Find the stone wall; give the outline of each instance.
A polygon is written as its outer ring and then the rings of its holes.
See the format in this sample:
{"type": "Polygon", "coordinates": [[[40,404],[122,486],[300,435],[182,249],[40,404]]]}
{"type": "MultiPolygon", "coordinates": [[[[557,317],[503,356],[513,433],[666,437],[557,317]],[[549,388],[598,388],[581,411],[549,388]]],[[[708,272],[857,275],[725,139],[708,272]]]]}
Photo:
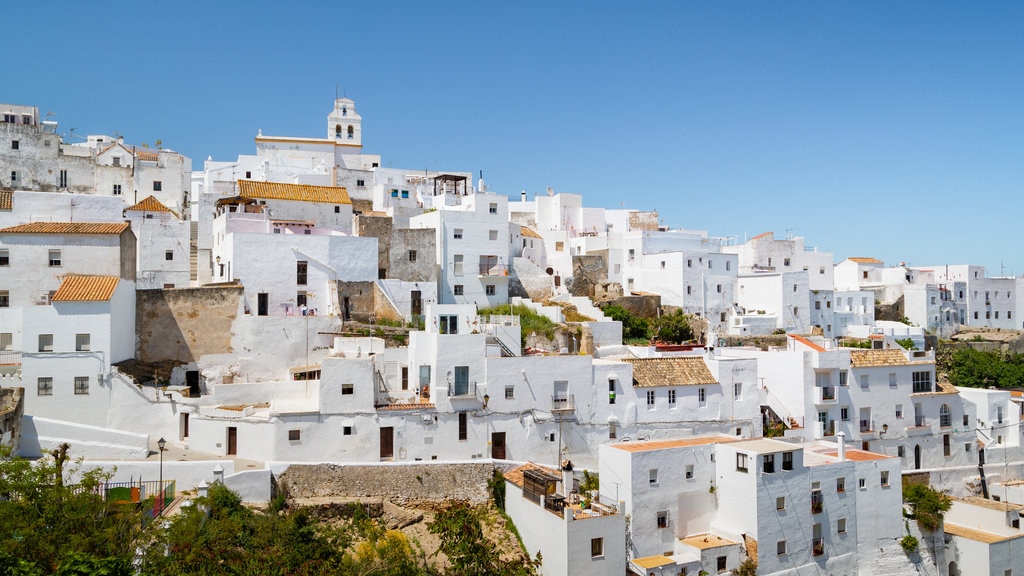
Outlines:
{"type": "Polygon", "coordinates": [[[338,308],[341,312],[343,320],[355,320],[361,322],[372,322],[376,314],[377,287],[375,282],[365,281],[338,281],[337,285],[338,299],[338,308]]]}
{"type": "Polygon", "coordinates": [[[573,256],[572,261],[573,266],[572,281],[569,287],[570,293],[575,296],[594,297],[596,286],[607,285],[608,281],[607,274],[606,250],[601,253],[590,255],[573,256]]]}
{"type": "Polygon", "coordinates": [[[148,363],[171,360],[186,363],[196,361],[201,355],[231,353],[232,325],[238,316],[243,290],[242,286],[216,286],[209,287],[156,290],[138,290],[136,296],[137,361],[148,363]]]}
{"type": "Polygon", "coordinates": [[[388,273],[386,277],[411,282],[436,282],[437,276],[435,231],[430,227],[420,229],[394,229],[389,243],[390,250],[387,262],[388,273]],[[416,255],[415,261],[410,261],[410,250],[415,251],[416,255]]]}
{"type": "Polygon", "coordinates": [[[18,443],[21,433],[21,424],[24,406],[24,388],[20,387],[0,388],[0,446],[6,446],[12,449],[12,454],[17,453],[18,443]]]}
{"type": "Polygon", "coordinates": [[[354,234],[358,236],[378,238],[378,269],[389,270],[389,254],[391,247],[391,241],[393,222],[391,217],[378,214],[368,214],[364,213],[354,217],[354,234]]]}
{"type": "Polygon", "coordinates": [[[315,465],[291,465],[276,477],[276,485],[284,489],[291,498],[299,499],[352,498],[382,498],[397,502],[420,501],[439,502],[455,500],[483,503],[491,496],[486,485],[496,467],[504,471],[515,467],[511,462],[447,463],[355,465],[323,464],[315,465]]]}

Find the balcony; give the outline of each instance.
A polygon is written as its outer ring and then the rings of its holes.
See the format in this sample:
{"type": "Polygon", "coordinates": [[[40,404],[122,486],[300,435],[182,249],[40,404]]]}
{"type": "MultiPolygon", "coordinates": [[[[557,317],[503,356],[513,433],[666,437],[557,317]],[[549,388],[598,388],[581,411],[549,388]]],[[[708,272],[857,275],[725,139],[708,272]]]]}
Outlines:
{"type": "Polygon", "coordinates": [[[823,538],[814,538],[812,541],[812,550],[813,556],[822,556],[824,553],[824,543],[823,538]]]}
{"type": "Polygon", "coordinates": [[[19,350],[0,350],[0,376],[11,375],[17,374],[21,368],[22,360],[22,352],[19,350]]]}
{"type": "Polygon", "coordinates": [[[477,382],[456,382],[448,386],[448,397],[452,400],[468,400],[477,399],[477,382]]]}
{"type": "Polygon", "coordinates": [[[824,504],[822,492],[819,490],[814,490],[811,494],[811,510],[812,514],[820,514],[823,510],[824,504]]]}
{"type": "Polygon", "coordinates": [[[574,395],[552,395],[552,406],[551,410],[554,412],[570,412],[574,410],[574,395]]]}

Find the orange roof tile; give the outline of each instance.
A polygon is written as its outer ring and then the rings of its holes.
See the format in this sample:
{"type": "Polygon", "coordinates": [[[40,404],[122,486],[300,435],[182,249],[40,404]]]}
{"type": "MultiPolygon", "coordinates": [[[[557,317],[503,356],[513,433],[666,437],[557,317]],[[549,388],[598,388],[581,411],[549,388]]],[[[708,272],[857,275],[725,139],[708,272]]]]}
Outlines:
{"type": "Polygon", "coordinates": [[[773,236],[773,232],[769,231],[760,234],[750,239],[753,240],[758,240],[766,237],[773,236]]]}
{"type": "Polygon", "coordinates": [[[135,153],[136,157],[140,160],[147,161],[158,161],[159,157],[159,153],[143,150],[136,149],[135,153]]]}
{"type": "Polygon", "coordinates": [[[864,350],[850,350],[851,367],[872,367],[889,366],[908,365],[910,364],[905,355],[901,350],[893,349],[868,349],[864,350]]]}
{"type": "Polygon", "coordinates": [[[0,191],[0,211],[8,211],[12,210],[13,204],[13,191],[0,191]]]}
{"type": "Polygon", "coordinates": [[[538,471],[556,478],[560,478],[559,471],[531,462],[527,462],[522,465],[512,469],[504,473],[505,480],[513,484],[522,488],[524,484],[524,472],[528,470],[538,471]]]}
{"type": "Polygon", "coordinates": [[[723,435],[715,435],[711,436],[705,436],[673,439],[667,440],[652,440],[628,442],[622,442],[610,444],[611,447],[628,452],[641,452],[665,449],[677,448],[738,441],[738,437],[723,435]]]}
{"type": "Polygon", "coordinates": [[[33,222],[12,227],[0,229],[0,233],[48,234],[85,234],[114,235],[122,233],[129,228],[128,222],[112,223],[80,223],[58,222],[33,222]]]}
{"type": "Polygon", "coordinates": [[[645,570],[656,568],[663,566],[676,564],[676,562],[670,558],[659,554],[651,556],[632,559],[631,563],[645,570]]]}
{"type": "Polygon", "coordinates": [[[813,350],[820,352],[826,352],[825,348],[802,336],[794,334],[789,334],[788,336],[801,343],[809,347],[813,350]]]}
{"type": "MultiPolygon", "coordinates": [[[[862,450],[847,448],[845,452],[845,459],[852,461],[868,461],[881,460],[895,457],[862,450]]],[[[825,456],[835,457],[838,458],[838,451],[824,453],[825,456]]]]}
{"type": "Polygon", "coordinates": [[[435,409],[436,407],[434,403],[402,403],[400,404],[389,404],[376,406],[377,410],[393,411],[414,410],[424,409],[431,410],[435,409]]]}
{"type": "Polygon", "coordinates": [[[304,185],[273,182],[264,182],[249,180],[238,180],[239,195],[251,198],[302,201],[335,204],[352,204],[346,189],[342,187],[304,185]]]}
{"type": "Polygon", "coordinates": [[[115,276],[93,276],[69,275],[64,277],[63,281],[51,301],[58,302],[81,301],[110,301],[120,279],[115,276]]]}
{"type": "Polygon", "coordinates": [[[872,257],[849,257],[848,259],[857,263],[862,264],[884,264],[882,261],[872,257]]]}
{"type": "Polygon", "coordinates": [[[692,357],[636,358],[626,359],[633,367],[633,382],[635,388],[693,385],[709,385],[718,384],[705,363],[702,357],[692,357]]]}
{"type": "Polygon", "coordinates": [[[521,227],[521,236],[525,237],[529,237],[533,238],[542,239],[541,235],[535,231],[531,229],[526,227],[521,227]]]}
{"type": "Polygon", "coordinates": [[[946,522],[943,527],[946,533],[965,538],[969,540],[990,544],[1001,542],[1022,537],[1021,535],[1011,536],[994,533],[946,522]]]}
{"type": "Polygon", "coordinates": [[[733,545],[738,545],[739,543],[734,541],[728,540],[712,534],[702,534],[688,537],[681,539],[681,542],[701,550],[711,548],[733,545]]]}
{"type": "Polygon", "coordinates": [[[126,209],[128,211],[165,212],[171,213],[176,215],[176,213],[163,204],[153,196],[151,195],[136,204],[126,209]]]}

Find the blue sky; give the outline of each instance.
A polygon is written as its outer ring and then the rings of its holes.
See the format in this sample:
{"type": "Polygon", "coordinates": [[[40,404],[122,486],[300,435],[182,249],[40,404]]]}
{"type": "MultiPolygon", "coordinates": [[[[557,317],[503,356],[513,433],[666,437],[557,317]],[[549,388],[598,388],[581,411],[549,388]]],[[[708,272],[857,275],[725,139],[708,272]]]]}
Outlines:
{"type": "Polygon", "coordinates": [[[1017,2],[565,2],[111,2],[24,2],[0,41],[10,66],[0,84],[0,100],[56,112],[62,133],[120,133],[133,143],[161,141],[192,158],[198,170],[207,156],[222,161],[253,152],[256,129],[272,135],[323,136],[336,85],[357,103],[364,127],[364,151],[381,154],[386,166],[482,172],[493,190],[515,196],[554,190],[581,193],[587,205],[658,210],[669,226],[701,229],[740,241],[764,231],[792,232],[839,259],[871,255],[892,264],[974,263],[987,266],[989,274],[1024,274],[1024,255],[1018,247],[1017,224],[1024,207],[1024,33],[1024,4],[1017,2]]]}

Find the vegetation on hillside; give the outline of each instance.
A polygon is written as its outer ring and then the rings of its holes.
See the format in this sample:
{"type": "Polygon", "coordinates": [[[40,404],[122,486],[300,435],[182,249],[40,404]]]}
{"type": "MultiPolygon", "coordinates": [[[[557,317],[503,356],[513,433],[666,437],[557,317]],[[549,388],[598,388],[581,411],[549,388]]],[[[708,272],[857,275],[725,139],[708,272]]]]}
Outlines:
{"type": "Polygon", "coordinates": [[[904,481],[903,488],[903,500],[910,506],[911,510],[909,517],[917,520],[920,527],[929,532],[937,530],[942,524],[943,515],[951,508],[952,500],[950,496],[925,484],[904,481]]]}
{"type": "Polygon", "coordinates": [[[691,341],[695,338],[690,322],[690,317],[686,315],[680,310],[651,319],[638,316],[617,305],[610,305],[602,309],[603,313],[614,320],[622,322],[623,328],[623,341],[629,344],[647,344],[653,339],[663,343],[678,344],[691,341]]]}
{"type": "Polygon", "coordinates": [[[512,305],[504,304],[497,306],[478,310],[478,315],[485,317],[495,315],[515,315],[519,317],[521,332],[521,345],[525,348],[527,337],[532,334],[537,334],[549,339],[554,339],[556,323],[525,305],[512,305]]]}
{"type": "Polygon", "coordinates": [[[954,386],[971,387],[988,387],[1007,388],[1024,386],[1024,354],[1005,354],[994,351],[981,351],[968,347],[964,347],[941,353],[937,357],[938,370],[946,373],[949,380],[954,386]]]}

